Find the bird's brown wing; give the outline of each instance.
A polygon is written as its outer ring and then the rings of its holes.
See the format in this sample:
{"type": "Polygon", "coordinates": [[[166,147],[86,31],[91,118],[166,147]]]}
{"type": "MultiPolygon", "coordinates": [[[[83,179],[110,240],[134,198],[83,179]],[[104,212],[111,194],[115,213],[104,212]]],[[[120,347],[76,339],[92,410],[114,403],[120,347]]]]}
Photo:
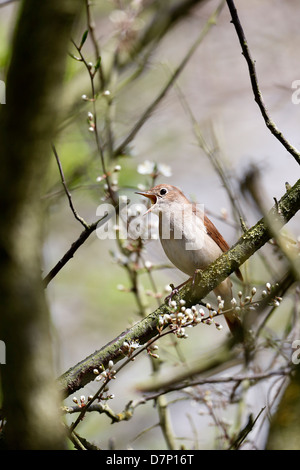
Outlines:
{"type": "Polygon", "coordinates": [[[211,221],[205,214],[204,216],[204,224],[206,228],[207,232],[211,237],[218,245],[221,249],[224,252],[228,251],[230,247],[223,237],[212,222],[211,221]]]}
{"type": "MultiPolygon", "coordinates": [[[[224,252],[228,251],[230,247],[215,226],[205,214],[204,216],[204,224],[206,228],[207,232],[211,237],[218,245],[221,249],[224,252]]],[[[241,272],[238,268],[235,272],[235,273],[240,280],[243,281],[243,277],[241,272]]]]}

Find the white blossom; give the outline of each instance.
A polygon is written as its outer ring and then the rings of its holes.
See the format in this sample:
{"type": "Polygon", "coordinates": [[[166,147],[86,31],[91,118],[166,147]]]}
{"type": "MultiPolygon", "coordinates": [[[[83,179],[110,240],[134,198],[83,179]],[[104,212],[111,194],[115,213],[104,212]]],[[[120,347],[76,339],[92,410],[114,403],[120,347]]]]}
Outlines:
{"type": "Polygon", "coordinates": [[[166,177],[170,177],[172,174],[171,168],[168,165],[161,163],[156,164],[156,163],[149,160],[145,160],[144,162],[138,165],[137,170],[139,174],[145,175],[152,174],[155,170],[156,169],[158,173],[166,177]]]}

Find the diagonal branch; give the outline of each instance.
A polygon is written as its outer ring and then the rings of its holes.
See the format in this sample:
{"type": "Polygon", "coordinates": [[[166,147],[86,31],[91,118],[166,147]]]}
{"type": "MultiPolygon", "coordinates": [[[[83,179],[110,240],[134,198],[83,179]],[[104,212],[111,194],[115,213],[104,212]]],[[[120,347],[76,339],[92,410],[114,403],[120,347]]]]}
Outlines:
{"type": "Polygon", "coordinates": [[[287,140],[271,119],[269,115],[263,100],[262,94],[259,88],[255,65],[255,61],[252,59],[245,34],[241,25],[235,5],[233,0],[226,0],[232,18],[232,22],[234,25],[237,33],[244,57],[245,57],[248,67],[254,98],[259,107],[266,125],[271,132],[281,143],[300,165],[300,152],[294,147],[287,140]]]}
{"type": "MultiPolygon", "coordinates": [[[[141,53],[147,49],[151,50],[151,45],[155,47],[159,44],[160,40],[167,35],[167,33],[179,23],[191,14],[192,9],[206,2],[208,0],[181,0],[176,2],[156,2],[154,13],[150,20],[149,24],[142,30],[141,35],[133,45],[128,57],[124,60],[117,54],[115,60],[115,64],[121,69],[128,66],[129,61],[138,58],[141,53]]],[[[147,9],[150,13],[153,9],[153,5],[150,4],[148,9],[145,4],[144,12],[146,18],[148,15],[147,9]]]]}
{"type": "Polygon", "coordinates": [[[104,223],[108,221],[112,214],[105,214],[104,216],[95,222],[89,225],[87,225],[84,231],[82,231],[80,235],[76,241],[72,243],[71,247],[69,249],[64,255],[56,264],[45,277],[43,280],[44,287],[46,288],[51,281],[58,273],[67,263],[67,262],[71,260],[76,252],[84,243],[91,234],[99,227],[104,223]]]}
{"type": "MultiPolygon", "coordinates": [[[[123,343],[134,341],[142,345],[158,334],[157,326],[159,317],[170,312],[168,304],[162,304],[159,308],[106,345],[64,373],[58,380],[64,395],[70,395],[96,378],[92,371],[102,365],[107,366],[109,360],[117,362],[124,358],[123,343]]],[[[180,297],[186,301],[186,306],[189,307],[196,304],[225,279],[267,242],[271,237],[267,222],[262,218],[257,224],[246,232],[232,248],[201,273],[201,279],[197,278],[193,289],[188,285],[180,289],[180,297]]],[[[300,179],[269,212],[268,216],[280,220],[282,226],[294,216],[300,208],[300,179]]]]}

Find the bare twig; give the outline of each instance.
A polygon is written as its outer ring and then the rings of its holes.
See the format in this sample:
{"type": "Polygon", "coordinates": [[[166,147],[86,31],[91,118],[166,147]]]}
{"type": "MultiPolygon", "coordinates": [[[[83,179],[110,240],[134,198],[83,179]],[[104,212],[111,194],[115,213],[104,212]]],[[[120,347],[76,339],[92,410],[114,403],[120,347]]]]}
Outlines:
{"type": "Polygon", "coordinates": [[[99,226],[103,223],[109,220],[110,214],[106,214],[97,221],[87,226],[84,231],[80,234],[79,238],[74,242],[72,244],[68,251],[65,254],[51,270],[45,277],[43,281],[44,287],[47,287],[50,282],[60,271],[67,263],[67,262],[71,260],[76,252],[84,243],[87,239],[97,228],[99,226]]]}
{"type": "Polygon", "coordinates": [[[300,152],[288,142],[288,141],[277,127],[270,117],[263,100],[262,94],[259,87],[258,82],[255,64],[255,61],[252,59],[245,34],[239,19],[237,11],[233,0],[226,0],[229,9],[231,14],[232,20],[238,36],[242,51],[247,63],[253,92],[255,101],[258,105],[266,125],[271,132],[282,144],[295,159],[298,164],[300,164],[300,152]]]}
{"type": "Polygon", "coordinates": [[[257,415],[255,419],[254,420],[252,414],[249,415],[248,421],[246,425],[244,427],[239,433],[237,437],[235,438],[234,442],[232,442],[229,448],[230,449],[239,449],[244,440],[246,439],[248,435],[253,429],[256,423],[263,411],[264,411],[265,407],[263,407],[257,415]]]}
{"type": "MultiPolygon", "coordinates": [[[[240,383],[244,381],[251,381],[255,382],[276,376],[287,376],[291,374],[293,369],[290,365],[289,366],[278,369],[264,372],[251,375],[252,374],[247,374],[234,376],[218,377],[208,377],[192,380],[188,382],[188,386],[191,387],[201,385],[207,385],[233,383],[240,383]]],[[[187,383],[186,382],[182,383],[175,383],[167,387],[162,388],[154,394],[149,395],[149,399],[154,398],[156,394],[163,393],[167,393],[181,390],[187,387],[187,383]]],[[[147,399],[148,395],[143,399],[147,399]]],[[[152,390],[153,393],[156,390],[152,390]]]]}
{"type": "Polygon", "coordinates": [[[199,146],[203,151],[209,159],[215,170],[219,176],[222,182],[230,200],[231,204],[236,216],[236,220],[242,221],[246,220],[241,207],[235,195],[230,181],[223,165],[220,159],[218,154],[220,153],[217,138],[214,133],[214,129],[212,129],[212,134],[214,138],[215,142],[215,146],[210,146],[206,141],[202,133],[198,122],[193,113],[191,108],[178,84],[176,90],[183,107],[190,119],[193,127],[195,137],[196,137],[199,146]]]}
{"type": "Polygon", "coordinates": [[[93,106],[93,123],[95,139],[98,153],[100,157],[103,172],[105,176],[109,195],[113,203],[117,205],[116,195],[112,188],[110,180],[110,176],[106,169],[106,165],[105,160],[103,147],[100,141],[99,131],[97,121],[97,115],[96,104],[97,94],[95,88],[94,79],[98,69],[93,70],[91,66],[86,60],[82,53],[82,45],[77,45],[73,39],[72,42],[80,56],[79,61],[83,62],[88,72],[90,78],[92,95],[91,101],[93,106]]]}
{"type": "Polygon", "coordinates": [[[89,226],[85,220],[80,216],[78,214],[73,204],[71,193],[69,192],[65,179],[61,163],[56,150],[55,146],[52,143],[52,148],[56,159],[60,174],[63,186],[66,194],[68,198],[70,207],[73,213],[75,218],[88,230],[89,226]]]}
{"type": "MultiPolygon", "coordinates": [[[[112,378],[113,378],[129,363],[133,360],[159,338],[163,336],[167,335],[171,333],[171,331],[165,331],[164,333],[160,334],[157,333],[154,338],[153,338],[142,347],[137,350],[132,354],[130,354],[122,364],[114,371],[113,376],[108,373],[104,381],[100,387],[97,391],[88,401],[85,406],[81,408],[78,416],[75,421],[71,424],[70,429],[72,433],[77,426],[82,420],[86,413],[95,401],[101,398],[101,394],[106,390],[108,385],[112,378]]],[[[124,359],[124,352],[122,355],[124,359]]],[[[168,423],[168,430],[170,425],[168,423]]],[[[101,370],[101,366],[99,369],[101,370]]],[[[159,396],[158,399],[159,402],[159,396]]]]}
{"type": "MultiPolygon", "coordinates": [[[[134,294],[138,307],[140,316],[144,318],[146,314],[145,308],[141,297],[141,293],[139,288],[138,277],[140,273],[136,268],[141,260],[147,270],[152,286],[156,290],[155,284],[149,269],[147,269],[144,261],[141,255],[142,244],[142,240],[139,238],[135,253],[135,259],[133,263],[124,263],[124,267],[128,273],[131,283],[131,290],[134,294]]],[[[157,399],[156,401],[159,418],[159,423],[169,449],[176,449],[175,440],[171,422],[170,414],[168,409],[168,405],[165,397],[161,395],[157,399]]],[[[160,368],[160,365],[156,359],[150,355],[151,366],[154,374],[156,374],[160,368]]],[[[124,254],[124,248],[119,238],[118,237],[119,248],[124,254]]],[[[153,340],[146,345],[147,348],[154,342],[153,340]]],[[[159,306],[159,300],[157,297],[158,304],[159,306]]],[[[141,353],[140,349],[137,353],[141,353]]],[[[166,332],[167,334],[171,332],[166,332]]]]}
{"type": "Polygon", "coordinates": [[[88,29],[94,49],[96,62],[99,61],[99,65],[98,69],[99,73],[99,79],[100,91],[103,91],[105,86],[105,79],[103,69],[101,62],[101,58],[99,46],[96,38],[95,31],[95,25],[94,21],[92,17],[91,8],[92,3],[90,0],[86,0],[86,11],[87,17],[88,29]]]}

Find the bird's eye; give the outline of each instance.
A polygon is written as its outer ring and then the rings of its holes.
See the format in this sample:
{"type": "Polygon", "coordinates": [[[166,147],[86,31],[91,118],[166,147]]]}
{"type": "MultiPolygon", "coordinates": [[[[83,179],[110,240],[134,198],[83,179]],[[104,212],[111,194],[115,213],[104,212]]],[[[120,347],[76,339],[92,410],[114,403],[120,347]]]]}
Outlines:
{"type": "Polygon", "coordinates": [[[160,191],[160,195],[162,195],[162,196],[166,194],[168,192],[166,188],[162,188],[160,191]]]}

